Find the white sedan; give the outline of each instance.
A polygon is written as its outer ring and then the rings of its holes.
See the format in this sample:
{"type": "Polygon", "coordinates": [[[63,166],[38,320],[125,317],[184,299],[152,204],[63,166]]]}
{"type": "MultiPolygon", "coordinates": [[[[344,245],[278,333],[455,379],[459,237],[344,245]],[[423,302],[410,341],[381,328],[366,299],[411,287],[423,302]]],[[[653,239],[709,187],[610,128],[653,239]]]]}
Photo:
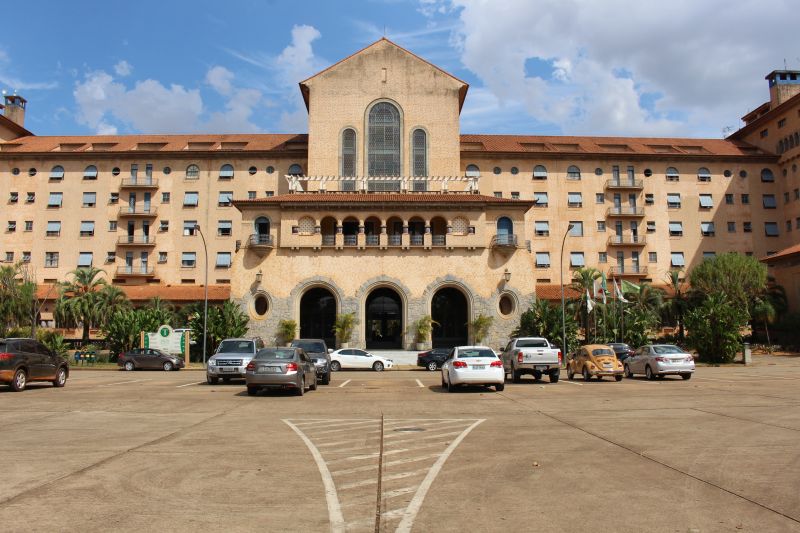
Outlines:
{"type": "Polygon", "coordinates": [[[393,368],[393,360],[372,354],[363,350],[346,348],[334,351],[330,354],[331,360],[331,371],[338,371],[344,368],[361,369],[371,368],[375,371],[381,372],[386,368],[393,368]]]}
{"type": "Polygon", "coordinates": [[[502,362],[491,348],[483,346],[460,346],[453,349],[442,366],[442,387],[453,393],[457,385],[473,385],[494,386],[496,391],[504,391],[505,373],[502,362]]]}

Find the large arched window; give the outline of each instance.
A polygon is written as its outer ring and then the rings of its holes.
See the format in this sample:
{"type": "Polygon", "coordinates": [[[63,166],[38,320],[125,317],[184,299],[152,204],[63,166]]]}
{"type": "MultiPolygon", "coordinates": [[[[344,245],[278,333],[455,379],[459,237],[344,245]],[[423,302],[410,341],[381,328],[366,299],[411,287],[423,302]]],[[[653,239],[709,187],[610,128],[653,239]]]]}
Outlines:
{"type": "Polygon", "coordinates": [[[349,128],[342,131],[341,150],[341,176],[346,177],[356,177],[356,133],[354,129],[349,128]]]}
{"type": "Polygon", "coordinates": [[[254,230],[256,234],[260,236],[266,236],[270,234],[270,220],[266,217],[261,216],[256,218],[254,222],[254,230]]]}
{"type": "Polygon", "coordinates": [[[412,171],[414,177],[424,177],[428,175],[427,160],[427,133],[422,129],[415,129],[412,134],[412,171]]]}
{"type": "Polygon", "coordinates": [[[478,166],[474,164],[469,164],[466,168],[466,176],[469,177],[480,177],[480,171],[478,166]]]}
{"type": "Polygon", "coordinates": [[[368,176],[401,176],[400,146],[401,142],[400,133],[400,113],[395,106],[387,102],[379,102],[369,111],[368,122],[368,176]]]}

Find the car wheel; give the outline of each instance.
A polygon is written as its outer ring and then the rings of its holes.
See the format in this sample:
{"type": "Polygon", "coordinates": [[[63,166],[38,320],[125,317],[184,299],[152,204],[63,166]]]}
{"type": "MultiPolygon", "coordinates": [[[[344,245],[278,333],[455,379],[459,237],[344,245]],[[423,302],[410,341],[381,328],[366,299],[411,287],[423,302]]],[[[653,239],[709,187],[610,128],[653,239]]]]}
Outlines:
{"type": "Polygon", "coordinates": [[[560,375],[560,370],[557,369],[552,371],[549,374],[549,379],[551,383],[556,383],[559,381],[560,375]]]}
{"type": "Polygon", "coordinates": [[[322,379],[321,382],[322,385],[329,385],[330,383],[331,376],[330,371],[326,373],[322,379]]]}
{"type": "Polygon", "coordinates": [[[542,377],[542,373],[540,372],[536,372],[536,370],[533,374],[534,380],[536,381],[540,381],[542,377]]]}
{"type": "Polygon", "coordinates": [[[207,384],[212,385],[214,385],[218,383],[218,378],[216,377],[212,377],[207,375],[207,384]]]}
{"type": "Polygon", "coordinates": [[[438,364],[434,361],[432,361],[427,364],[427,369],[432,372],[437,370],[438,368],[438,364]]]}
{"type": "Polygon", "coordinates": [[[124,369],[127,371],[133,371],[135,368],[135,366],[133,362],[131,361],[127,361],[124,365],[124,369]]]}
{"type": "Polygon", "coordinates": [[[630,369],[629,365],[625,364],[627,365],[624,365],[624,371],[625,377],[629,378],[633,378],[633,374],[630,369]]]}
{"type": "Polygon", "coordinates": [[[617,382],[621,382],[623,377],[622,375],[615,375],[614,377],[617,382]]]}
{"type": "Polygon", "coordinates": [[[332,371],[337,372],[341,370],[341,363],[337,361],[332,361],[330,366],[332,371]]]}
{"type": "Polygon", "coordinates": [[[300,386],[297,390],[296,393],[297,396],[303,396],[305,392],[305,378],[303,377],[301,381],[300,386]]]}
{"type": "Polygon", "coordinates": [[[378,361],[374,363],[372,367],[374,371],[379,372],[383,371],[384,370],[384,366],[382,362],[378,361]]]}
{"type": "Polygon", "coordinates": [[[251,396],[253,396],[257,395],[258,391],[258,388],[253,386],[248,386],[247,389],[247,394],[251,396]]]}
{"type": "Polygon", "coordinates": [[[10,384],[12,391],[19,392],[24,390],[26,386],[27,382],[27,374],[25,370],[20,368],[14,374],[12,380],[10,384]]]}
{"type": "Polygon", "coordinates": [[[692,375],[691,373],[685,373],[680,375],[683,380],[687,380],[691,379],[692,375]]]}
{"type": "Polygon", "coordinates": [[[648,364],[645,369],[645,375],[648,380],[652,380],[656,378],[655,377],[650,366],[648,364]]]}
{"type": "Polygon", "coordinates": [[[588,368],[584,367],[582,374],[585,381],[587,381],[587,382],[591,380],[591,375],[589,372],[588,368]]]}
{"type": "Polygon", "coordinates": [[[495,391],[498,392],[502,392],[504,389],[504,384],[496,384],[495,387],[495,391]]]}
{"type": "Polygon", "coordinates": [[[163,363],[163,370],[167,372],[172,371],[173,369],[173,365],[171,362],[167,361],[163,363]]]}
{"type": "Polygon", "coordinates": [[[522,374],[518,371],[513,369],[512,374],[512,381],[515,383],[520,383],[522,374]]]}
{"type": "Polygon", "coordinates": [[[314,374],[312,376],[312,383],[309,390],[316,391],[318,386],[317,381],[317,377],[315,371],[314,374]]]}
{"type": "Polygon", "coordinates": [[[56,378],[52,383],[54,387],[64,387],[67,379],[67,373],[65,367],[60,367],[57,371],[56,378]]]}

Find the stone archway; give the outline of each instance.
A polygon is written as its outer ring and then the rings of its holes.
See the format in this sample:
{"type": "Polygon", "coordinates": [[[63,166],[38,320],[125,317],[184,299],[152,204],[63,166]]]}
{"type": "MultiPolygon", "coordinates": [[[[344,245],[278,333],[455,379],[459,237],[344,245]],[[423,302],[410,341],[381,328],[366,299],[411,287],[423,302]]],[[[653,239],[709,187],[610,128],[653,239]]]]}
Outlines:
{"type": "Polygon", "coordinates": [[[370,292],[366,299],[365,310],[365,337],[367,349],[403,349],[403,301],[401,296],[393,289],[386,287],[379,287],[370,292]]]}
{"type": "Polygon", "coordinates": [[[324,339],[329,347],[335,347],[335,337],[333,330],[337,312],[337,302],[333,293],[325,287],[315,286],[304,292],[300,300],[300,311],[299,338],[324,339]]]}
{"type": "Polygon", "coordinates": [[[469,304],[466,296],[460,289],[450,286],[445,286],[435,292],[431,300],[431,316],[436,323],[433,328],[431,337],[433,348],[450,348],[456,346],[468,344],[469,332],[469,304]]]}

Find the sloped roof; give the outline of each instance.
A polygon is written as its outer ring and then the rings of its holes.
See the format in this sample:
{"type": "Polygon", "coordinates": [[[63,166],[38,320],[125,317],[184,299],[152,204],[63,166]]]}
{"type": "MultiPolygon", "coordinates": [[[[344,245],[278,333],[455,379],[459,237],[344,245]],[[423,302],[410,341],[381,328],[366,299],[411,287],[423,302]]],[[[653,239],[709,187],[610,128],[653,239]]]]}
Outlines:
{"type": "MultiPolygon", "coordinates": [[[[0,127],[8,129],[16,133],[20,137],[27,136],[31,136],[35,135],[22,126],[11,120],[4,115],[0,114],[0,127]]],[[[2,110],[4,106],[0,105],[0,110],[2,110]]]]}
{"type": "Polygon", "coordinates": [[[791,258],[800,255],[800,244],[796,244],[789,247],[783,249],[774,254],[761,258],[760,261],[769,264],[779,263],[783,260],[791,258]]]}

